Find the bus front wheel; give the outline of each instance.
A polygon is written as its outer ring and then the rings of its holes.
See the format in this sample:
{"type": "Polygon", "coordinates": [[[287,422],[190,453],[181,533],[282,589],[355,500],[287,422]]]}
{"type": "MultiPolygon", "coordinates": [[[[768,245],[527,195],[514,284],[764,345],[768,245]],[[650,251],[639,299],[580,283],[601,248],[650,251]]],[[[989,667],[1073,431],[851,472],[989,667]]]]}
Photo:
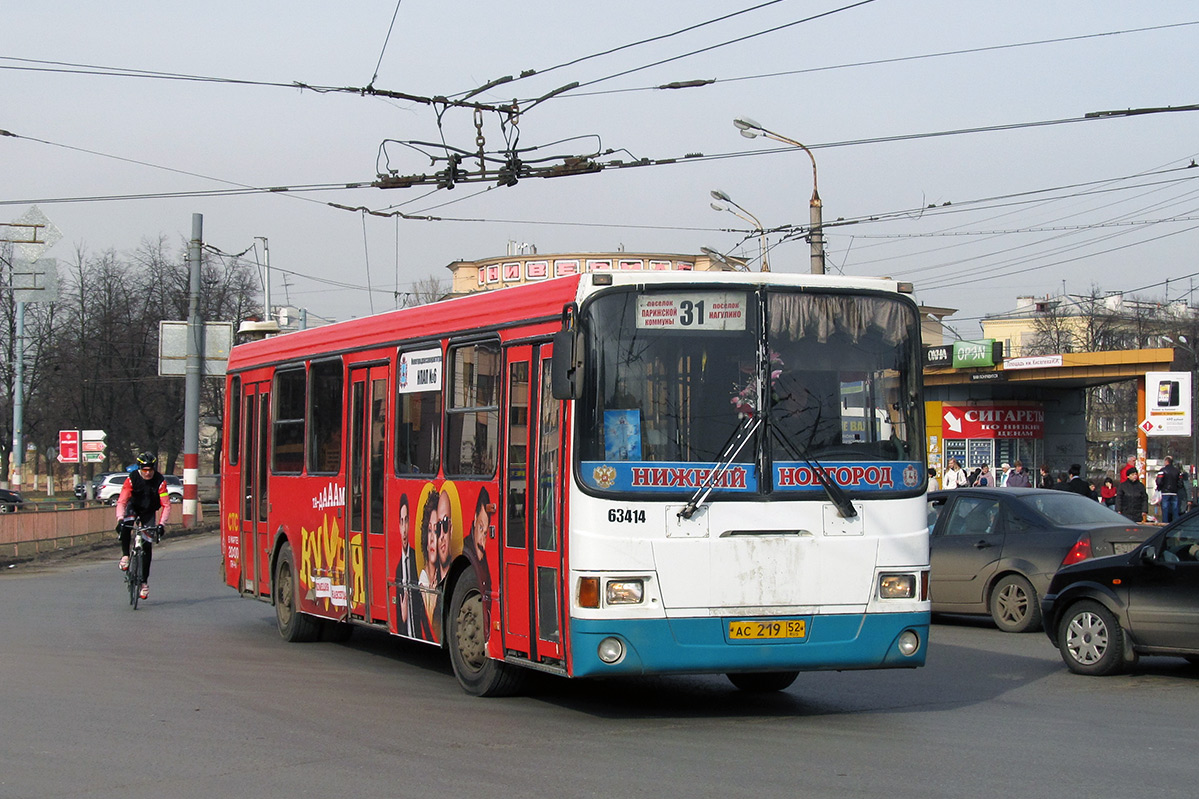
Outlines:
{"type": "Polygon", "coordinates": [[[499,696],[510,695],[518,691],[524,675],[519,668],[488,657],[486,653],[487,629],[484,610],[484,600],[474,567],[463,572],[454,587],[448,618],[449,629],[446,641],[455,675],[465,691],[473,696],[499,696]]]}

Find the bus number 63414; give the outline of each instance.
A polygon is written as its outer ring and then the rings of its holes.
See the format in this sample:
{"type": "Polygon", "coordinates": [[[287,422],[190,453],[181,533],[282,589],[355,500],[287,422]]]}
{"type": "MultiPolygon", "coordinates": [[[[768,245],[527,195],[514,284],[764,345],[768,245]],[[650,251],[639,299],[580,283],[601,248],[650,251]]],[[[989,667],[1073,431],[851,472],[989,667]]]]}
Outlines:
{"type": "Polygon", "coordinates": [[[631,523],[644,524],[646,521],[646,512],[643,508],[639,510],[622,508],[613,508],[608,511],[608,521],[614,523],[631,523]]]}

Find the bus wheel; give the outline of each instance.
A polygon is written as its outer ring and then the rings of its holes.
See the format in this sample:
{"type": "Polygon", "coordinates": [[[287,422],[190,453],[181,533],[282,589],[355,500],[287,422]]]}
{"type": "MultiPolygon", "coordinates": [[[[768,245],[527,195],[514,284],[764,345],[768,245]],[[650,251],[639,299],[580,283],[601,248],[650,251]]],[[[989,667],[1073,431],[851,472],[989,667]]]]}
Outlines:
{"type": "Polygon", "coordinates": [[[298,597],[299,583],[295,572],[294,559],[290,545],[285,543],[280,551],[275,571],[274,590],[274,600],[278,632],[287,642],[307,642],[316,640],[320,632],[319,622],[298,610],[298,597]]]}
{"type": "Polygon", "coordinates": [[[759,693],[781,691],[787,688],[794,682],[798,675],[798,671],[783,671],[775,672],[730,673],[726,675],[729,680],[734,686],[743,691],[759,693]]]}
{"type": "Polygon", "coordinates": [[[509,695],[518,691],[524,674],[518,668],[490,658],[486,654],[487,629],[485,621],[483,597],[474,568],[468,568],[461,575],[455,585],[449,610],[447,643],[454,672],[464,691],[475,696],[500,696],[509,695]]]}

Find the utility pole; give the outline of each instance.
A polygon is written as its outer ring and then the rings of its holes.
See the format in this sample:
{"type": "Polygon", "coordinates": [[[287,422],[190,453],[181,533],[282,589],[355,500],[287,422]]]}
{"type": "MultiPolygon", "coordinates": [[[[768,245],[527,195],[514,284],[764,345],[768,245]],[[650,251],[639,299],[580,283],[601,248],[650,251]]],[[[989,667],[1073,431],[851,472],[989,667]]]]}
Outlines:
{"type": "Polygon", "coordinates": [[[198,309],[200,284],[202,233],[203,222],[201,214],[195,212],[192,216],[192,236],[188,247],[189,291],[185,377],[185,402],[183,452],[184,478],[182,512],[184,529],[190,529],[195,526],[198,509],[199,434],[199,412],[202,363],[201,358],[204,327],[200,321],[198,309]]]}
{"type": "Polygon", "coordinates": [[[53,269],[53,258],[43,261],[41,267],[33,265],[47,248],[53,245],[61,236],[60,231],[34,206],[14,223],[0,223],[8,229],[28,229],[28,238],[0,238],[0,242],[13,242],[26,256],[30,263],[21,267],[22,273],[19,277],[16,258],[11,265],[10,272],[11,284],[7,288],[13,292],[15,303],[15,361],[13,393],[13,432],[11,462],[12,472],[11,484],[14,490],[21,490],[25,445],[23,431],[25,327],[24,322],[26,301],[53,301],[56,293],[56,279],[48,278],[47,268],[53,269]]]}

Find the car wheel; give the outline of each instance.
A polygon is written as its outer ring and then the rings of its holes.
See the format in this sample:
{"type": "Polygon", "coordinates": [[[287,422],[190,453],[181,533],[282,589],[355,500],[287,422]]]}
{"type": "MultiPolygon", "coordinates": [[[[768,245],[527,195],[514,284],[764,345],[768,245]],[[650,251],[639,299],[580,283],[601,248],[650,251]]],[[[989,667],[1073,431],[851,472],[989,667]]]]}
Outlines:
{"type": "Polygon", "coordinates": [[[7,503],[0,503],[0,513],[9,513],[14,510],[14,506],[7,503]]]}
{"type": "Polygon", "coordinates": [[[1101,676],[1118,673],[1124,666],[1124,642],[1122,628],[1115,616],[1104,605],[1088,600],[1076,603],[1069,608],[1059,623],[1058,634],[1059,649],[1066,665],[1073,672],[1084,675],[1101,676]]]}
{"type": "Polygon", "coordinates": [[[776,672],[730,673],[725,675],[733,685],[740,690],[753,693],[761,693],[781,691],[787,688],[794,682],[798,675],[798,671],[782,671],[776,672]]]}
{"type": "Polygon", "coordinates": [[[1015,633],[1038,630],[1041,626],[1041,613],[1036,592],[1029,581],[1022,576],[1013,574],[1003,577],[993,588],[990,600],[990,612],[994,621],[1001,631],[1015,633]]]}

